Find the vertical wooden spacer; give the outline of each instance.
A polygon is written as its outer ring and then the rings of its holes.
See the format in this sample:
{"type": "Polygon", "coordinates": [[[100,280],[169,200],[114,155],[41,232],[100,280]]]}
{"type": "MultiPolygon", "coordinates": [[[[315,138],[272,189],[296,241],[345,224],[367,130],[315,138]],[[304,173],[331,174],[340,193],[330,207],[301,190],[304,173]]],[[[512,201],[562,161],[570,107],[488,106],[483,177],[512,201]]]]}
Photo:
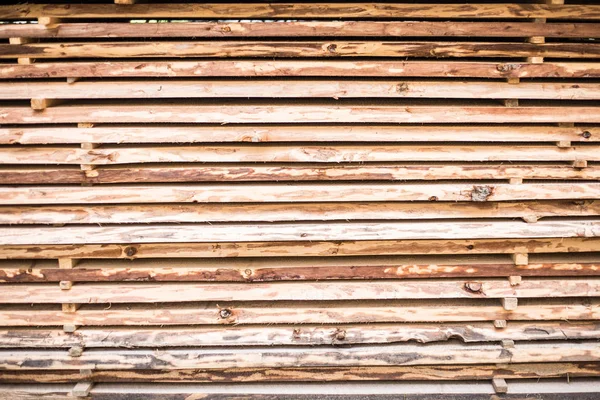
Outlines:
{"type": "Polygon", "coordinates": [[[504,99],[506,100],[502,100],[502,104],[507,107],[518,107],[519,105],[519,100],[517,99],[504,99]]]}
{"type": "Polygon", "coordinates": [[[520,82],[520,78],[508,78],[507,81],[510,84],[519,84],[520,82]]]}
{"type": "Polygon", "coordinates": [[[503,394],[508,392],[508,386],[504,378],[493,378],[492,380],[492,384],[496,393],[503,394]]]}
{"type": "Polygon", "coordinates": [[[68,353],[70,357],[81,357],[83,353],[83,347],[79,346],[74,346],[70,348],[69,347],[68,353]]]}
{"type": "Polygon", "coordinates": [[[514,263],[516,265],[528,265],[528,253],[515,253],[511,255],[514,263]]]}
{"type": "Polygon", "coordinates": [[[39,17],[38,20],[38,24],[41,25],[45,26],[46,28],[50,28],[60,23],[61,19],[60,18],[50,17],[39,17]]]}
{"type": "Polygon", "coordinates": [[[507,327],[507,321],[505,320],[495,320],[494,319],[493,324],[496,329],[503,329],[507,327]]]}
{"type": "Polygon", "coordinates": [[[522,281],[522,277],[520,276],[509,276],[509,278],[508,279],[511,286],[516,286],[520,285],[522,281]]]}
{"type": "MultiPolygon", "coordinates": [[[[98,175],[96,171],[95,175],[89,173],[92,171],[95,169],[95,165],[87,164],[81,164],[80,167],[82,171],[85,171],[87,177],[93,177],[98,175]]],[[[91,150],[100,146],[96,143],[81,143],[81,148],[85,150],[91,150]]],[[[89,128],[93,128],[95,124],[91,123],[78,123],[78,128],[83,129],[89,128]]]]}
{"type": "Polygon", "coordinates": [[[64,303],[66,304],[62,304],[62,312],[65,313],[74,313],[80,308],[81,304],[71,303],[64,303]]]}
{"type": "Polygon", "coordinates": [[[557,147],[562,148],[570,148],[572,144],[571,145],[571,141],[567,140],[561,140],[557,142],[556,143],[557,147]]]}
{"type": "Polygon", "coordinates": [[[116,4],[129,5],[136,4],[137,0],[114,0],[115,5],[116,4]]]}
{"type": "Polygon", "coordinates": [[[71,77],[67,77],[66,80],[67,84],[73,84],[79,80],[81,78],[71,77]]]}
{"type": "Polygon", "coordinates": [[[75,385],[75,386],[71,392],[72,397],[88,397],[93,387],[93,383],[91,382],[80,382],[75,385]]]}
{"type": "Polygon", "coordinates": [[[67,258],[59,258],[58,260],[59,268],[62,269],[71,269],[75,267],[78,261],[77,259],[67,258]]]}
{"type": "MultiPolygon", "coordinates": [[[[33,42],[33,39],[29,38],[25,38],[18,37],[14,38],[9,38],[9,44],[17,45],[21,45],[31,43],[33,42]]],[[[17,63],[19,64],[26,65],[31,64],[35,61],[34,60],[30,58],[17,58],[17,63]]]]}
{"type": "Polygon", "coordinates": [[[73,284],[73,282],[71,281],[60,281],[59,284],[60,289],[63,290],[69,290],[72,288],[73,284]]]}
{"type": "Polygon", "coordinates": [[[522,184],[523,182],[523,178],[518,178],[519,177],[515,178],[510,178],[509,181],[510,184],[522,184]]]}
{"type": "MultiPolygon", "coordinates": [[[[77,259],[67,258],[59,258],[58,261],[59,265],[59,269],[73,269],[76,265],[78,261],[77,259]]],[[[73,313],[77,311],[80,306],[79,304],[69,303],[62,303],[62,311],[65,313],[73,313]]],[[[73,281],[60,281],[59,286],[61,290],[70,290],[73,285],[73,281]]],[[[67,324],[63,328],[67,333],[67,324]]],[[[73,332],[76,328],[73,325],[73,332]]]]}
{"type": "Polygon", "coordinates": [[[515,347],[515,343],[514,341],[509,339],[506,339],[501,341],[501,344],[503,348],[513,348],[515,347]]]}
{"type": "Polygon", "coordinates": [[[580,169],[587,168],[588,165],[587,160],[574,160],[571,165],[572,165],[573,168],[580,169]]]}
{"type": "Polygon", "coordinates": [[[513,311],[517,309],[518,305],[518,299],[513,297],[509,298],[502,298],[501,301],[502,307],[507,311],[513,311]]]}
{"type": "Polygon", "coordinates": [[[526,215],[528,216],[523,216],[522,219],[527,223],[534,223],[538,222],[539,218],[538,216],[534,215],[526,215]]]}
{"type": "Polygon", "coordinates": [[[66,333],[73,333],[77,330],[77,326],[73,324],[64,324],[63,327],[63,331],[66,333]]]}
{"type": "Polygon", "coordinates": [[[50,107],[56,106],[62,103],[64,103],[64,100],[55,99],[39,98],[32,98],[30,104],[32,109],[38,111],[40,111],[50,107]]]}

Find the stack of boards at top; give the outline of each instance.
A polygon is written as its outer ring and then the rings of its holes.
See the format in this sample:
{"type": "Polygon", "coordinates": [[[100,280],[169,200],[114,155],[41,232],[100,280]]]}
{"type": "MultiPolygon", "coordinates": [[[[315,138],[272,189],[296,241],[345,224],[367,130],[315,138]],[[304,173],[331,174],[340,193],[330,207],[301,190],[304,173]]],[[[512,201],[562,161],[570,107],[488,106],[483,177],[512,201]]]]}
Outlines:
{"type": "Polygon", "coordinates": [[[594,399],[600,392],[600,6],[594,1],[327,3],[200,3],[68,1],[2,4],[0,14],[0,399],[188,399],[361,398],[445,399],[468,400],[497,398],[594,399]]]}

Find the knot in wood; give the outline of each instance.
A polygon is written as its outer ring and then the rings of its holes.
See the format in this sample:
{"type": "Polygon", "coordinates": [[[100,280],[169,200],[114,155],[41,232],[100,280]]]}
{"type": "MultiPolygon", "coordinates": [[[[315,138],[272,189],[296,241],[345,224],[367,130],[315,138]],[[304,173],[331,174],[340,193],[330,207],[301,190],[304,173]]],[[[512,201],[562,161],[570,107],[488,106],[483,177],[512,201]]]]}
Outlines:
{"type": "Polygon", "coordinates": [[[490,186],[474,186],[471,193],[471,200],[477,202],[482,202],[487,201],[490,196],[491,196],[493,192],[493,188],[490,186]]]}
{"type": "Polygon", "coordinates": [[[464,286],[467,291],[474,293],[481,293],[482,291],[482,283],[480,282],[468,281],[470,282],[466,282],[464,286]]]}
{"type": "Polygon", "coordinates": [[[221,309],[219,312],[219,314],[222,319],[226,319],[232,316],[232,311],[228,309],[221,309]]]}
{"type": "Polygon", "coordinates": [[[223,26],[221,29],[222,32],[231,32],[232,28],[231,30],[231,27],[227,26],[223,26]]]}
{"type": "Polygon", "coordinates": [[[591,132],[587,131],[583,131],[585,132],[582,132],[582,137],[586,139],[592,138],[590,137],[592,136],[591,132]]]}
{"type": "Polygon", "coordinates": [[[400,93],[407,92],[409,89],[408,83],[404,82],[399,84],[396,87],[397,92],[400,93]]]}
{"type": "Polygon", "coordinates": [[[335,333],[334,334],[334,338],[337,340],[342,341],[346,339],[346,334],[345,330],[337,329],[335,333]]]}
{"type": "Polygon", "coordinates": [[[515,70],[520,67],[519,66],[518,64],[500,64],[497,66],[497,70],[501,72],[507,72],[515,70]]]}
{"type": "Polygon", "coordinates": [[[337,45],[335,44],[331,44],[327,46],[327,50],[331,53],[335,53],[337,49],[337,45]]]}
{"type": "Polygon", "coordinates": [[[125,252],[126,256],[131,257],[137,254],[137,250],[136,248],[132,246],[129,246],[125,248],[125,252]]]}

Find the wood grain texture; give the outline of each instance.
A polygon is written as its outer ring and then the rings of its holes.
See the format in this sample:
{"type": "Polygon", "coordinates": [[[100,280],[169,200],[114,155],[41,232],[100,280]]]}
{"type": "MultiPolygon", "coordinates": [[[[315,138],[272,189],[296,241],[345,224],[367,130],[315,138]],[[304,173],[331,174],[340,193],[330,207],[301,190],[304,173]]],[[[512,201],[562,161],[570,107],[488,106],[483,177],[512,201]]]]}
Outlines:
{"type": "Polygon", "coordinates": [[[108,22],[104,23],[81,23],[75,22],[59,23],[50,28],[40,25],[27,24],[19,25],[13,24],[0,26],[0,38],[20,37],[25,38],[80,38],[84,37],[103,38],[142,38],[146,37],[175,38],[272,37],[342,37],[346,36],[379,37],[383,36],[396,37],[470,37],[474,36],[485,37],[524,37],[537,36],[567,38],[595,37],[600,28],[600,24],[591,22],[585,23],[548,23],[542,24],[531,22],[472,22],[455,21],[451,24],[439,21],[279,21],[275,20],[265,21],[249,21],[226,22],[216,21],[181,22],[175,24],[159,23],[136,24],[108,22]]]}
{"type": "Polygon", "coordinates": [[[108,4],[85,4],[51,5],[33,4],[2,6],[0,12],[4,19],[27,19],[42,17],[67,18],[120,18],[125,10],[128,17],[139,18],[154,18],[158,17],[208,19],[231,18],[271,19],[316,18],[393,18],[400,15],[404,18],[490,18],[494,19],[515,18],[587,19],[600,19],[600,6],[592,5],[563,5],[559,6],[542,4],[433,4],[337,3],[280,3],[276,4],[254,3],[226,4],[212,3],[198,4],[135,4],[124,8],[120,5],[108,4]]]}

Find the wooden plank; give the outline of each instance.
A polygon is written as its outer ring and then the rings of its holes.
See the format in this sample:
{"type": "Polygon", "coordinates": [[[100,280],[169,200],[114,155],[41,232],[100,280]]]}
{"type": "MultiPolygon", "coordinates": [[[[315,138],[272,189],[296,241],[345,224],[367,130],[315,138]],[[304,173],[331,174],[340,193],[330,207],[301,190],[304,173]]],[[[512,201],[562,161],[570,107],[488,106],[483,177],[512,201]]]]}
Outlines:
{"type": "Polygon", "coordinates": [[[600,274],[597,257],[581,257],[574,258],[554,257],[536,258],[528,264],[516,265],[503,256],[476,258],[447,257],[415,257],[324,258],[228,259],[191,260],[181,259],[124,261],[114,260],[107,261],[95,260],[78,261],[77,268],[67,270],[57,267],[55,261],[17,261],[0,265],[0,282],[123,281],[234,281],[322,280],[333,279],[365,279],[467,277],[561,276],[594,275],[600,274]]]}
{"type": "Polygon", "coordinates": [[[8,106],[0,107],[0,124],[13,124],[74,123],[85,119],[91,123],[168,123],[175,120],[181,123],[386,123],[556,123],[567,121],[581,123],[596,123],[600,121],[600,107],[590,106],[539,106],[505,107],[501,105],[426,105],[402,103],[391,105],[370,105],[358,104],[334,105],[330,103],[301,105],[280,103],[264,104],[205,104],[200,101],[196,104],[178,102],[167,102],[118,105],[105,104],[67,105],[36,111],[28,107],[8,106]]]}
{"type": "Polygon", "coordinates": [[[0,6],[0,14],[6,20],[18,20],[45,17],[65,18],[69,19],[76,18],[154,18],[158,17],[204,19],[217,19],[222,18],[231,19],[246,18],[255,19],[350,18],[357,19],[396,18],[400,16],[404,18],[464,19],[475,18],[503,19],[508,18],[530,19],[535,18],[566,19],[576,19],[587,20],[600,19],[600,6],[592,5],[568,5],[556,6],[541,4],[511,4],[509,8],[503,4],[471,4],[467,7],[461,4],[343,3],[280,3],[276,4],[256,3],[223,4],[219,3],[189,4],[180,4],[159,3],[157,4],[137,4],[126,7],[112,4],[93,4],[45,5],[31,4],[0,6]]]}
{"type": "Polygon", "coordinates": [[[302,202],[329,202],[333,199],[342,199],[346,202],[391,201],[471,201],[482,202],[489,201],[587,199],[593,200],[600,198],[600,183],[535,183],[523,185],[499,184],[478,185],[468,184],[419,184],[385,183],[377,184],[359,183],[313,184],[296,183],[292,184],[246,184],[230,185],[208,184],[168,185],[122,185],[117,193],[111,186],[80,187],[72,186],[46,186],[0,187],[0,205],[76,204],[87,203],[105,204],[178,202],[191,203],[302,202]]]}
{"type": "MultiPolygon", "coordinates": [[[[526,363],[497,366],[493,365],[427,366],[347,367],[279,368],[257,368],[213,369],[208,370],[196,369],[160,370],[93,370],[89,378],[96,382],[108,382],[145,383],[149,381],[156,382],[279,382],[294,381],[313,382],[354,381],[395,381],[399,380],[420,381],[489,380],[496,376],[508,379],[569,378],[600,376],[600,363],[526,363]]],[[[0,376],[0,382],[15,383],[61,383],[78,381],[82,377],[78,371],[34,370],[21,371],[13,370],[4,370],[0,376]]]]}
{"type": "Polygon", "coordinates": [[[490,303],[483,299],[469,302],[446,299],[444,303],[445,307],[440,307],[437,300],[433,302],[422,301],[409,303],[393,301],[360,303],[361,302],[302,303],[295,305],[276,303],[267,307],[263,305],[198,303],[176,307],[158,307],[151,305],[147,307],[113,304],[109,307],[102,305],[99,309],[84,304],[76,313],[64,313],[58,309],[33,309],[29,304],[19,309],[3,309],[0,318],[2,326],[11,327],[52,326],[57,327],[69,324],[75,326],[156,326],[193,325],[316,324],[337,324],[341,323],[358,324],[386,322],[391,323],[404,322],[467,322],[504,320],[509,326],[515,321],[545,321],[549,320],[582,321],[600,319],[600,303],[593,299],[577,300],[561,299],[559,303],[554,299],[533,300],[521,299],[521,303],[517,310],[505,311],[497,300],[490,303]],[[232,314],[224,318],[223,310],[227,310],[232,314]]]}
{"type": "Polygon", "coordinates": [[[492,78],[589,78],[600,77],[600,65],[592,62],[553,62],[541,64],[530,64],[522,62],[494,62],[450,61],[446,62],[432,61],[380,61],[314,60],[310,61],[296,60],[292,61],[278,60],[273,61],[261,60],[240,61],[236,60],[201,61],[145,61],[83,62],[38,63],[29,65],[0,65],[0,77],[4,79],[14,78],[83,77],[210,77],[320,76],[325,77],[343,76],[350,77],[465,77],[492,78]]]}
{"type": "Polygon", "coordinates": [[[205,242],[292,241],[385,240],[458,239],[504,239],[563,237],[597,237],[600,226],[600,219],[588,219],[587,220],[543,221],[533,224],[525,222],[511,221],[439,222],[434,221],[418,222],[393,222],[299,223],[295,224],[287,223],[276,224],[256,223],[246,225],[230,224],[159,224],[155,225],[137,224],[103,227],[85,225],[81,226],[51,227],[11,227],[0,230],[0,245],[44,245],[134,243],[183,243],[201,240],[205,242]]]}
{"type": "Polygon", "coordinates": [[[347,163],[342,165],[327,165],[277,164],[273,165],[247,164],[226,165],[222,164],[203,165],[199,164],[185,165],[178,164],[108,167],[96,167],[93,172],[85,173],[70,166],[63,166],[59,168],[47,167],[15,167],[0,169],[0,180],[6,184],[60,184],[81,183],[92,184],[115,183],[140,183],[215,182],[274,181],[335,181],[370,180],[374,181],[419,180],[433,181],[438,180],[469,180],[488,179],[492,180],[505,179],[531,179],[600,180],[600,167],[592,164],[586,168],[578,169],[568,165],[506,163],[502,164],[409,164],[405,165],[385,164],[377,164],[359,165],[347,163]]]}
{"type": "Polygon", "coordinates": [[[250,242],[234,243],[230,242],[216,243],[201,243],[195,242],[182,244],[162,243],[87,245],[50,245],[20,246],[16,245],[0,246],[0,259],[87,258],[105,259],[110,258],[159,258],[181,257],[185,258],[228,257],[270,257],[293,256],[297,257],[314,256],[402,255],[413,254],[512,254],[516,252],[541,253],[596,252],[600,245],[600,238],[540,238],[536,239],[438,240],[349,241],[250,242]]]}
{"type": "Polygon", "coordinates": [[[401,286],[396,282],[381,281],[377,282],[346,281],[340,282],[289,282],[255,283],[251,285],[243,283],[184,283],[138,284],[127,283],[117,284],[102,284],[82,283],[74,286],[68,291],[63,291],[56,285],[31,285],[7,284],[3,285],[3,295],[0,302],[4,304],[34,303],[43,304],[66,303],[86,304],[99,303],[142,303],[204,301],[315,301],[352,300],[452,299],[484,299],[551,297],[589,297],[600,296],[600,278],[549,279],[524,278],[520,285],[514,287],[505,279],[486,279],[477,281],[478,290],[474,290],[472,285],[462,280],[419,280],[402,282],[401,286]]]}
{"type": "Polygon", "coordinates": [[[145,329],[118,328],[104,329],[81,328],[70,335],[60,330],[26,328],[0,330],[0,348],[8,349],[17,347],[37,349],[50,348],[67,348],[75,346],[83,346],[87,349],[96,348],[129,348],[208,347],[219,346],[232,348],[236,346],[295,346],[357,344],[378,344],[407,342],[430,343],[459,339],[465,343],[494,342],[510,339],[519,341],[528,340],[579,340],[600,338],[600,331],[597,323],[575,322],[542,322],[538,323],[524,322],[513,322],[502,330],[495,329],[491,322],[468,324],[408,324],[316,326],[312,325],[275,327],[271,326],[249,327],[184,327],[145,329]]]}
{"type": "Polygon", "coordinates": [[[195,349],[153,351],[149,350],[133,350],[87,351],[74,360],[63,351],[39,350],[20,351],[16,350],[0,351],[0,367],[7,369],[38,369],[43,366],[47,370],[61,370],[92,368],[101,370],[114,369],[169,369],[192,368],[235,368],[280,367],[359,366],[471,364],[557,362],[567,360],[578,362],[595,362],[600,355],[600,345],[596,342],[579,342],[581,343],[531,344],[516,344],[514,349],[507,351],[499,345],[441,345],[431,344],[427,346],[419,345],[399,344],[384,346],[341,348],[263,348],[227,350],[195,349]],[[440,357],[441,351],[446,356],[440,357]]]}
{"type": "Polygon", "coordinates": [[[367,98],[371,97],[392,98],[461,98],[504,99],[508,98],[539,99],[593,100],[600,98],[600,90],[597,84],[573,82],[568,83],[526,82],[515,85],[506,82],[448,81],[391,81],[369,80],[351,81],[329,80],[287,80],[283,81],[269,80],[236,81],[228,80],[205,80],[199,81],[173,80],[115,81],[101,80],[103,81],[79,81],[74,83],[58,82],[0,82],[0,99],[31,99],[37,97],[53,99],[82,99],[137,98],[151,99],[162,98],[305,98],[367,98]]]}
{"type": "Polygon", "coordinates": [[[465,125],[385,126],[373,126],[353,125],[324,127],[319,125],[299,126],[288,125],[238,126],[183,126],[179,125],[157,126],[150,125],[138,126],[100,126],[90,128],[57,127],[48,126],[38,127],[0,128],[0,144],[68,144],[93,143],[118,144],[137,143],[191,143],[214,142],[337,142],[461,142],[468,138],[468,142],[548,142],[569,141],[575,143],[600,142],[600,128],[593,126],[561,127],[554,125],[543,125],[539,126],[517,125],[471,126],[465,125]],[[167,129],[169,134],[165,135],[167,129]]]}
{"type": "Polygon", "coordinates": [[[0,44],[0,59],[21,58],[49,59],[62,58],[146,58],[169,57],[173,58],[192,57],[281,57],[462,57],[539,57],[595,59],[600,57],[600,45],[593,43],[536,43],[460,42],[436,42],[414,41],[401,42],[383,41],[346,41],[336,40],[335,42],[321,41],[279,41],[275,42],[263,41],[229,41],[131,42],[28,43],[19,45],[7,44],[0,44]]]}
{"type": "Polygon", "coordinates": [[[27,38],[78,38],[86,37],[101,38],[117,38],[162,37],[166,38],[245,37],[382,37],[386,36],[395,37],[407,36],[412,37],[521,37],[538,36],[564,38],[575,38],[594,37],[600,29],[600,23],[552,23],[540,24],[532,22],[472,22],[454,21],[450,23],[442,21],[283,21],[209,21],[166,23],[143,23],[132,25],[128,23],[111,22],[101,23],[90,22],[86,23],[59,23],[50,30],[39,24],[7,24],[0,26],[0,38],[20,37],[27,38]]]}
{"type": "Polygon", "coordinates": [[[243,205],[235,204],[189,204],[93,206],[8,206],[0,207],[0,224],[5,225],[30,224],[84,224],[132,223],[229,222],[279,221],[324,220],[383,220],[469,218],[521,218],[533,216],[537,218],[568,216],[600,216],[600,201],[591,200],[582,202],[564,201],[548,201],[489,203],[468,203],[464,202],[450,203],[403,203],[399,202],[387,203],[342,203],[248,204],[243,205]]]}
{"type": "Polygon", "coordinates": [[[21,147],[3,148],[0,154],[0,164],[35,164],[108,165],[150,163],[171,163],[208,162],[213,163],[246,162],[292,162],[323,163],[362,162],[407,162],[420,161],[424,162],[527,161],[568,161],[585,160],[589,162],[600,161],[600,146],[586,146],[561,148],[555,145],[538,146],[520,145],[509,146],[463,145],[431,145],[425,146],[381,144],[377,146],[365,145],[331,145],[325,146],[299,145],[245,145],[197,146],[107,147],[91,149],[56,147],[21,147]]]}

